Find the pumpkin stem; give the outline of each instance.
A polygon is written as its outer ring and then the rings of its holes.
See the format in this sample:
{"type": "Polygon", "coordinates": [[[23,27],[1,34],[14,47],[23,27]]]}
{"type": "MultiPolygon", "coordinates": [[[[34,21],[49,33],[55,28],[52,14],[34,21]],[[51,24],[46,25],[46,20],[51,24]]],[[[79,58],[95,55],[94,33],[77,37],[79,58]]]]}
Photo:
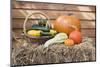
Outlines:
{"type": "Polygon", "coordinates": [[[69,13],[68,16],[72,16],[73,14],[74,13],[69,13]]]}

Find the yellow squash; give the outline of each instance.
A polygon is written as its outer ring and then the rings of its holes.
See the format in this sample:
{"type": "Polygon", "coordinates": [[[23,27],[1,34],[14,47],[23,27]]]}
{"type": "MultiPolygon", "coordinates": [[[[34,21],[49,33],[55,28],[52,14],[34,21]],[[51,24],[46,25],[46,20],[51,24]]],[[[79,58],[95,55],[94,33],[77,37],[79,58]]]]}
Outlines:
{"type": "Polygon", "coordinates": [[[33,36],[40,36],[40,32],[42,31],[38,30],[29,30],[27,33],[28,35],[33,36]]]}

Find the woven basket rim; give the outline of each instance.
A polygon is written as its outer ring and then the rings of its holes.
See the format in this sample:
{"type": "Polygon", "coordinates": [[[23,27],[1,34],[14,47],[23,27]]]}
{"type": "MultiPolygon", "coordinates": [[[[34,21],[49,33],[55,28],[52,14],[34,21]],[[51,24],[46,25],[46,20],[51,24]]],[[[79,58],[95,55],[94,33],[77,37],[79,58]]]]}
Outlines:
{"type": "Polygon", "coordinates": [[[51,38],[55,36],[32,36],[26,35],[26,37],[36,39],[40,39],[51,38]]]}

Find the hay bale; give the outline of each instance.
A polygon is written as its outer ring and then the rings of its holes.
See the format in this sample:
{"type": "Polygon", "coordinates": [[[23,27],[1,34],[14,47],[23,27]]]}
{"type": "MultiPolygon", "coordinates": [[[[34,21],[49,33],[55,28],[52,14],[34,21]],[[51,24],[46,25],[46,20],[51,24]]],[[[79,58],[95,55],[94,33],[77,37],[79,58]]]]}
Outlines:
{"type": "Polygon", "coordinates": [[[76,45],[72,47],[68,47],[63,44],[54,44],[48,47],[49,48],[44,48],[44,47],[43,45],[37,46],[39,47],[34,48],[31,46],[26,47],[18,49],[17,48],[17,52],[15,51],[13,51],[13,57],[12,55],[13,63],[11,64],[16,65],[22,65],[35,64],[39,64],[54,63],[59,63],[70,62],[74,62],[89,61],[94,61],[95,59],[95,47],[93,47],[92,40],[89,38],[83,38],[83,39],[82,43],[76,45]]]}

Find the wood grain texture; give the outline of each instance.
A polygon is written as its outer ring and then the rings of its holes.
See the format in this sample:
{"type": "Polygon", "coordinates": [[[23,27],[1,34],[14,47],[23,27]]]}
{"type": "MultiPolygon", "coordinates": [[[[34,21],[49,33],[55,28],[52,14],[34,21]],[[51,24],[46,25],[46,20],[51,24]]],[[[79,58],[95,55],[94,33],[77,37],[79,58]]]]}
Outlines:
{"type": "Polygon", "coordinates": [[[67,10],[67,11],[71,10],[72,12],[72,10],[75,11],[88,11],[95,12],[95,6],[91,6],[77,5],[65,4],[61,4],[47,3],[40,3],[36,2],[38,3],[34,2],[36,3],[32,2],[34,3],[30,2],[14,2],[12,3],[13,7],[13,8],[17,8],[30,10],[33,9],[42,9],[49,10],[47,9],[52,10],[60,10],[58,11],[63,10],[67,10]],[[59,8],[58,9],[58,7],[59,7],[59,8]],[[91,8],[91,9],[90,10],[90,8],[91,8]]]}
{"type": "MultiPolygon", "coordinates": [[[[25,10],[19,9],[21,10],[13,9],[12,12],[12,17],[15,18],[24,18],[30,13],[37,11],[44,13],[51,19],[54,19],[61,15],[67,15],[72,14],[78,18],[80,19],[91,20],[95,20],[95,13],[87,12],[81,12],[67,11],[56,11],[42,10],[25,10]]],[[[31,16],[30,18],[32,18],[31,16]]]]}
{"type": "MultiPolygon", "coordinates": [[[[24,19],[13,19],[12,22],[12,28],[23,28],[24,19]]],[[[81,28],[95,28],[95,21],[80,21],[81,23],[81,28]]],[[[26,25],[27,28],[29,28],[33,25],[31,24],[35,24],[37,20],[28,20],[27,24],[26,25]]],[[[54,23],[55,20],[50,20],[51,23],[54,23]]]]}

